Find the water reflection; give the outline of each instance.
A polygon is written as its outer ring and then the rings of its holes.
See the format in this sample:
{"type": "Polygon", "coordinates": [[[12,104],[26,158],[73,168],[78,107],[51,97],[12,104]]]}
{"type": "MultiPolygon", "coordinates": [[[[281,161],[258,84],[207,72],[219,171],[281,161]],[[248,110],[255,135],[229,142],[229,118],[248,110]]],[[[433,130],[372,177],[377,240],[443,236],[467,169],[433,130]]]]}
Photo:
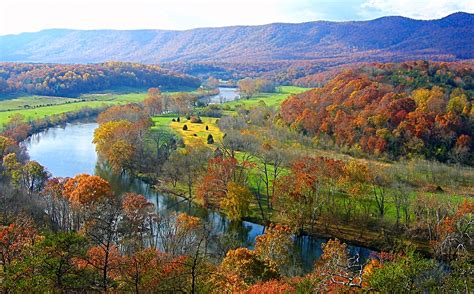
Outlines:
{"type": "Polygon", "coordinates": [[[225,102],[233,101],[240,98],[240,96],[238,88],[230,87],[232,88],[226,87],[219,87],[219,89],[220,93],[216,95],[204,98],[204,99],[207,104],[221,104],[225,102]]]}
{"type": "Polygon", "coordinates": [[[81,123],[77,122],[63,126],[52,127],[42,132],[33,135],[22,143],[27,149],[31,159],[35,160],[47,168],[54,176],[71,177],[80,173],[86,173],[93,174],[97,160],[97,155],[95,151],[95,147],[92,143],[93,132],[97,125],[96,123],[81,123]]]}

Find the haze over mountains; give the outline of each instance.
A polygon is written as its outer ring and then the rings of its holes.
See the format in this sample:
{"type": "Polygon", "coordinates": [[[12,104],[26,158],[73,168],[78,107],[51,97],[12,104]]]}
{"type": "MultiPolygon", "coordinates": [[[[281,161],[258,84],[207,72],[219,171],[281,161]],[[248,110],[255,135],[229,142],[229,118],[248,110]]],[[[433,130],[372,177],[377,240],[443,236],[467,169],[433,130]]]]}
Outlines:
{"type": "Polygon", "coordinates": [[[181,31],[161,30],[80,30],[58,29],[44,30],[39,32],[0,36],[0,61],[70,63],[82,63],[101,62],[109,60],[155,63],[184,61],[189,62],[264,62],[288,60],[299,60],[328,61],[340,64],[363,61],[395,61],[413,59],[447,60],[470,59],[474,58],[474,14],[456,13],[438,20],[416,20],[403,17],[385,17],[369,21],[334,22],[320,21],[295,24],[278,23],[258,26],[239,26],[215,28],[201,28],[181,31]]]}

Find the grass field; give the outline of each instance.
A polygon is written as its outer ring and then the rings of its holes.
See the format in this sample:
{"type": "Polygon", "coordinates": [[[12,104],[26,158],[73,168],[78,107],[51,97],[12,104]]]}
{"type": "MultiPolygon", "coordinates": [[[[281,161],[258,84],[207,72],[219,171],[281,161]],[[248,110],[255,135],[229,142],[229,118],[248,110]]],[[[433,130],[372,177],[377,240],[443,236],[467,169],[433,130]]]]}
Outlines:
{"type": "MultiPolygon", "coordinates": [[[[84,94],[76,98],[43,96],[24,96],[6,99],[5,97],[0,100],[0,129],[6,123],[13,114],[18,113],[24,115],[26,119],[36,119],[78,110],[85,107],[95,108],[104,106],[131,103],[135,103],[143,101],[147,95],[146,90],[140,89],[130,89],[126,88],[115,91],[104,92],[98,93],[84,94]]],[[[171,91],[166,93],[172,94],[177,92],[171,91]]]]}
{"type": "Polygon", "coordinates": [[[215,145],[208,145],[207,142],[207,138],[210,133],[213,137],[215,143],[222,142],[223,134],[216,124],[216,118],[205,117],[201,117],[202,123],[193,123],[189,120],[184,117],[180,117],[180,122],[174,121],[173,123],[172,118],[176,119],[178,117],[175,115],[165,115],[163,116],[153,117],[154,128],[158,128],[158,127],[171,129],[174,133],[180,136],[183,140],[185,145],[193,146],[197,144],[203,144],[211,147],[215,145]],[[188,130],[183,130],[184,125],[188,126],[188,130]],[[208,126],[208,130],[206,130],[206,126],[208,126]]]}
{"type": "Polygon", "coordinates": [[[104,106],[130,103],[143,101],[146,96],[146,92],[123,93],[111,93],[89,94],[82,95],[77,98],[58,97],[38,96],[24,96],[16,98],[4,100],[0,100],[0,127],[9,120],[9,119],[13,114],[18,113],[24,115],[26,119],[37,119],[78,110],[85,107],[95,108],[104,106]],[[28,105],[31,107],[24,107],[28,105]]]}
{"type": "Polygon", "coordinates": [[[286,99],[289,95],[301,93],[310,89],[306,88],[291,86],[280,86],[275,93],[260,93],[255,96],[248,99],[243,98],[238,100],[233,101],[224,103],[224,109],[230,108],[231,111],[237,106],[241,105],[250,106],[255,105],[263,101],[266,105],[271,106],[276,106],[280,105],[282,101],[286,99]]]}
{"type": "Polygon", "coordinates": [[[10,99],[6,99],[0,100],[0,111],[6,111],[23,110],[31,108],[49,106],[53,105],[70,103],[74,102],[78,102],[81,100],[77,98],[54,97],[52,96],[40,96],[37,95],[33,96],[24,96],[16,98],[10,99]]]}

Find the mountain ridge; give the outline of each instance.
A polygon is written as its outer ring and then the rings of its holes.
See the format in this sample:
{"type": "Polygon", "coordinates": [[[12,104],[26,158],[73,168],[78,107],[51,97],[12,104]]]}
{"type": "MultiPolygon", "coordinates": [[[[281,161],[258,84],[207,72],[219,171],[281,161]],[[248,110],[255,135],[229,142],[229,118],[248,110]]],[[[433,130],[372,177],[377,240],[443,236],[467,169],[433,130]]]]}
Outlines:
{"type": "Polygon", "coordinates": [[[366,21],[349,21],[341,22],[317,21],[298,23],[276,23],[254,26],[237,26],[206,28],[198,28],[187,30],[157,30],[153,29],[131,30],[112,30],[108,29],[94,30],[50,29],[37,32],[0,36],[0,61],[71,63],[92,63],[110,60],[150,63],[174,62],[178,61],[191,62],[250,62],[292,60],[314,60],[330,58],[379,61],[391,56],[388,60],[427,59],[447,60],[468,59],[474,58],[474,46],[470,40],[474,40],[474,14],[458,12],[437,20],[418,20],[397,16],[389,16],[366,21]]]}

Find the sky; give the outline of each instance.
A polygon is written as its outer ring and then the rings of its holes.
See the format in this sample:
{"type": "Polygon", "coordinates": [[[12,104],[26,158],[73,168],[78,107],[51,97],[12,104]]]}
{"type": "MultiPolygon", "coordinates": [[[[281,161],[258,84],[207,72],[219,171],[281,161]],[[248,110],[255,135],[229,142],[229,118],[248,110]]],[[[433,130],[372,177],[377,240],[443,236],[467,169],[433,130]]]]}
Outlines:
{"type": "Polygon", "coordinates": [[[313,0],[193,0],[6,0],[0,0],[0,35],[37,31],[50,28],[93,29],[171,29],[180,30],[201,27],[216,27],[234,25],[254,25],[278,22],[300,22],[320,20],[338,21],[357,20],[366,20],[389,15],[399,15],[419,19],[431,19],[440,18],[455,12],[461,11],[474,13],[474,0],[313,0]]]}

